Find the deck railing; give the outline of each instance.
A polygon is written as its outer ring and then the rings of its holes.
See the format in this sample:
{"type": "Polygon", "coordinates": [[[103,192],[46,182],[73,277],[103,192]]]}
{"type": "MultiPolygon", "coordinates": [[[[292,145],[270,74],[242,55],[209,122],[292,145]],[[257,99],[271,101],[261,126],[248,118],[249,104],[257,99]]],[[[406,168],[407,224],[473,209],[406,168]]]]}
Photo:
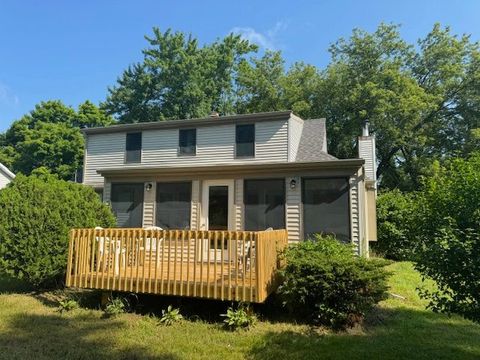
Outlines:
{"type": "Polygon", "coordinates": [[[279,265],[278,254],[287,244],[287,230],[280,230],[256,232],[238,231],[218,231],[156,230],[113,228],[111,229],[75,229],[71,231],[68,256],[67,276],[66,280],[67,286],[85,288],[195,297],[199,297],[250,302],[263,302],[276,286],[276,272],[279,265]]]}

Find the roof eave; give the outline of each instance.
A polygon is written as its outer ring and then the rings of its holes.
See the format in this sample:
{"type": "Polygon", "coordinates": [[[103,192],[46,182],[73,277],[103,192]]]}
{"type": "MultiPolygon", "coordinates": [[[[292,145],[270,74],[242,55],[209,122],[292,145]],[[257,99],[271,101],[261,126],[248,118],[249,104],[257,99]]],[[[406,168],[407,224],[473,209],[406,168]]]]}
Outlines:
{"type": "Polygon", "coordinates": [[[121,124],[108,126],[104,127],[88,128],[81,129],[82,133],[88,135],[93,134],[138,131],[157,129],[180,128],[196,126],[203,126],[233,123],[239,122],[260,121],[277,120],[288,119],[293,112],[289,110],[287,111],[268,112],[260,113],[246,114],[226,116],[186,119],[162,121],[128,124],[121,124]]]}
{"type": "Polygon", "coordinates": [[[103,176],[120,176],[126,174],[130,176],[139,175],[190,175],[193,173],[197,175],[207,175],[215,172],[222,171],[222,174],[228,173],[233,174],[240,174],[246,171],[284,171],[289,172],[297,170],[301,171],[328,170],[344,170],[355,171],[362,167],[364,163],[364,159],[343,159],[336,160],[313,162],[251,163],[245,164],[221,164],[202,166],[159,167],[132,167],[110,168],[98,169],[97,173],[103,176]]]}

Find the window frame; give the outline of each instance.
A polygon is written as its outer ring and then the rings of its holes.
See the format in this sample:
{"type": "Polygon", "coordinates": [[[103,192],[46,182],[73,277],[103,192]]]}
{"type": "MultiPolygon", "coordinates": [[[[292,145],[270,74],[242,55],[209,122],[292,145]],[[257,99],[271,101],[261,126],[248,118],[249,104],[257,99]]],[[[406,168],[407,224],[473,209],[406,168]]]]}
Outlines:
{"type": "MultiPolygon", "coordinates": [[[[340,179],[344,179],[347,184],[347,192],[348,196],[347,200],[348,218],[348,230],[349,244],[352,240],[352,222],[351,203],[351,199],[350,195],[351,191],[350,176],[306,176],[301,178],[301,201],[302,211],[301,209],[302,222],[301,226],[302,226],[303,239],[307,241],[307,235],[305,227],[305,180],[317,180],[340,179]]],[[[340,241],[342,239],[337,239],[340,241]]]]}
{"type": "Polygon", "coordinates": [[[125,142],[124,159],[124,163],[127,164],[135,164],[140,163],[142,162],[143,144],[143,132],[137,132],[139,131],[135,132],[127,132],[125,135],[125,142]],[[140,149],[138,150],[128,150],[128,139],[129,135],[137,135],[135,134],[140,134],[140,149]],[[136,161],[128,160],[128,152],[131,151],[139,151],[139,157],[138,161],[136,161]]]}
{"type": "MultiPolygon", "coordinates": [[[[113,194],[115,193],[114,189],[119,186],[127,186],[138,187],[139,193],[141,196],[141,200],[139,205],[140,207],[140,225],[137,227],[142,227],[144,218],[144,206],[145,200],[144,183],[142,182],[114,182],[110,184],[110,197],[109,202],[113,212],[114,203],[113,194]]],[[[116,212],[114,212],[116,223],[116,227],[121,228],[125,228],[118,225],[118,220],[116,212]]],[[[132,226],[129,225],[127,228],[132,226]]]]}
{"type": "MultiPolygon", "coordinates": [[[[247,189],[246,182],[251,181],[282,181],[283,195],[284,199],[283,206],[283,225],[284,225],[283,229],[287,229],[287,193],[286,178],[280,178],[274,177],[276,178],[267,177],[269,178],[244,178],[243,181],[243,225],[244,229],[246,229],[246,198],[247,194],[246,189],[247,189]]],[[[244,230],[247,231],[260,231],[260,230],[244,230]]]]}
{"type": "Polygon", "coordinates": [[[180,156],[196,156],[197,152],[197,128],[186,128],[184,129],[179,129],[178,134],[178,142],[177,155],[180,156]],[[181,133],[185,131],[194,131],[194,146],[193,144],[194,149],[193,153],[186,153],[182,152],[182,148],[185,148],[181,146],[181,133]]]}
{"type": "Polygon", "coordinates": [[[250,123],[246,124],[235,124],[235,140],[234,155],[235,159],[244,159],[255,158],[256,154],[256,124],[254,123],[250,123]],[[238,155],[238,142],[237,138],[238,128],[243,126],[249,126],[253,127],[253,154],[251,155],[238,155]]]}

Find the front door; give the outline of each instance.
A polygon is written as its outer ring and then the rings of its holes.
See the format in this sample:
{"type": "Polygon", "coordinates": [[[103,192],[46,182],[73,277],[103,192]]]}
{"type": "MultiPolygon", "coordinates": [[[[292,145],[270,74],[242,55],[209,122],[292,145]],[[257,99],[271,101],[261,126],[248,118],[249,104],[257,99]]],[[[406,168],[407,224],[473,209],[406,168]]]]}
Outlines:
{"type": "MultiPolygon", "coordinates": [[[[204,224],[203,228],[210,231],[219,230],[224,231],[233,230],[233,192],[234,184],[233,180],[209,180],[204,181],[202,199],[202,211],[204,224]]],[[[221,259],[228,260],[228,242],[223,242],[219,239],[215,241],[213,238],[204,242],[203,260],[221,261],[221,259]]]]}

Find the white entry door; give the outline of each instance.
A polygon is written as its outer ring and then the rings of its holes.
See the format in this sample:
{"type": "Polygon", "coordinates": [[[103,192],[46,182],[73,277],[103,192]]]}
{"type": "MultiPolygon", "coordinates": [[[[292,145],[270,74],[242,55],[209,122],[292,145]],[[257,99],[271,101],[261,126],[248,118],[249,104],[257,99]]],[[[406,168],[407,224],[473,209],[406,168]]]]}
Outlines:
{"type": "MultiPolygon", "coordinates": [[[[234,193],[234,180],[207,180],[203,182],[202,205],[202,216],[203,224],[202,228],[206,230],[222,230],[220,231],[234,230],[233,211],[234,201],[233,203],[234,193]]],[[[204,242],[202,257],[204,261],[208,260],[213,261],[217,258],[217,261],[228,260],[228,243],[220,240],[215,241],[212,239],[204,242]]]]}

